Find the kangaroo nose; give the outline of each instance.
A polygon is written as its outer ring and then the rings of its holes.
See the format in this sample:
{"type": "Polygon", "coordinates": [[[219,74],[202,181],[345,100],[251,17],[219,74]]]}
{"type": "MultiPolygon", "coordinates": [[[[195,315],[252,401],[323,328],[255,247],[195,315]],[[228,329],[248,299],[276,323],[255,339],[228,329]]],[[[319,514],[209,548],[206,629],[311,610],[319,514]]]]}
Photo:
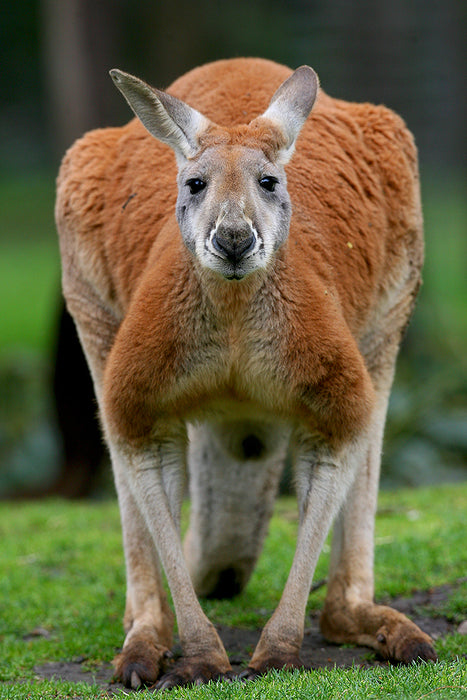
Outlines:
{"type": "Polygon", "coordinates": [[[212,240],[213,247],[226,259],[233,264],[240,262],[243,257],[254,248],[256,240],[254,235],[250,232],[245,236],[236,232],[231,232],[223,230],[215,233],[212,240]]]}

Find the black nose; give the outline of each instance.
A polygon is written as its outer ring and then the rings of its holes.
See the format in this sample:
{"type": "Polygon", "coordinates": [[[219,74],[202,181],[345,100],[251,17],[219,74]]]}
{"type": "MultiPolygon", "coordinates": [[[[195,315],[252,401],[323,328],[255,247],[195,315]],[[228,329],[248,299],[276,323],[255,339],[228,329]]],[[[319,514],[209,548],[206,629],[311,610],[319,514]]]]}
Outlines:
{"type": "Polygon", "coordinates": [[[232,232],[228,230],[218,230],[213,236],[212,241],[213,247],[225,258],[232,264],[238,263],[249,252],[253,249],[256,241],[255,236],[249,231],[246,236],[242,233],[236,231],[232,232]]]}

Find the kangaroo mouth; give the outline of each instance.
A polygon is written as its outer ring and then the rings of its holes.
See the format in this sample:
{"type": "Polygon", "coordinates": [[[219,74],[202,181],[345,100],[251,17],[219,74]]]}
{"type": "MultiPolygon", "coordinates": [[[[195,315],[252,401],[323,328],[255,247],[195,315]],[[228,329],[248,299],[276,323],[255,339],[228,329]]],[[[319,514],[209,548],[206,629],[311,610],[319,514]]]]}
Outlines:
{"type": "Polygon", "coordinates": [[[241,280],[245,277],[247,273],[234,271],[234,273],[229,275],[225,275],[225,278],[230,281],[236,280],[237,281],[241,280]]]}

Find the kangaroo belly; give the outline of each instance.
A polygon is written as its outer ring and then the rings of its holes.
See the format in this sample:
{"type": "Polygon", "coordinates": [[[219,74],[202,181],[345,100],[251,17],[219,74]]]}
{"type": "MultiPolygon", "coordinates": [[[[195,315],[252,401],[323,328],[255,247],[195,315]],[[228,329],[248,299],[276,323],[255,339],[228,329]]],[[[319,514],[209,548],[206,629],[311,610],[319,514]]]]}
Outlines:
{"type": "Polygon", "coordinates": [[[190,426],[188,459],[191,507],[189,529],[183,547],[195,588],[200,595],[211,597],[231,597],[244,588],[252,572],[263,545],[285,461],[291,429],[285,424],[251,419],[235,420],[210,420],[190,426]]]}

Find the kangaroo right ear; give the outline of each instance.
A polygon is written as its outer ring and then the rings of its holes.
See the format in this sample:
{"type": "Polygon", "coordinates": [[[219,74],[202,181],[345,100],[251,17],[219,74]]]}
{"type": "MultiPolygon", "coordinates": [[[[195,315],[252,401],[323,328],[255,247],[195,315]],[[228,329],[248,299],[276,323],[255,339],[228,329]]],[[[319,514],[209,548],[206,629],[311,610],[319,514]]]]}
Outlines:
{"type": "Polygon", "coordinates": [[[120,90],[135,114],[150,133],[156,138],[172,147],[177,157],[187,159],[192,158],[199,150],[199,144],[198,137],[210,124],[209,120],[197,111],[178,99],[162,91],[155,89],[136,77],[113,68],[110,74],[116,86],[120,90]]]}
{"type": "Polygon", "coordinates": [[[295,70],[289,78],[282,83],[273,96],[269,106],[261,117],[270,120],[278,126],[284,137],[286,143],[280,154],[280,159],[284,165],[289,161],[294,151],[295,143],[300,131],[315,103],[319,87],[319,80],[317,75],[311,67],[304,65],[295,70]]]}

